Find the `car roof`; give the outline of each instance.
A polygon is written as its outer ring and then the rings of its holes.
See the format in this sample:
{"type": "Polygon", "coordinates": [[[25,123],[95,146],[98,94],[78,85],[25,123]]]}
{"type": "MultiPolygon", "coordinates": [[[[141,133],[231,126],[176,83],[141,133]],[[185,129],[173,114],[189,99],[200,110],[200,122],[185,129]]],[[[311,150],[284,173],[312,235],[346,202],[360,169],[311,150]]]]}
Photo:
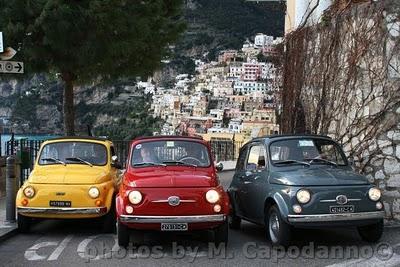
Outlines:
{"type": "Polygon", "coordinates": [[[202,143],[206,144],[207,143],[202,137],[192,136],[188,136],[168,135],[159,135],[157,136],[152,136],[138,137],[133,140],[132,143],[137,143],[141,141],[150,141],[155,140],[153,141],[160,140],[172,140],[189,141],[193,141],[202,143]]]}
{"type": "Polygon", "coordinates": [[[270,135],[259,137],[253,139],[248,143],[256,141],[262,141],[264,140],[269,141],[282,140],[286,139],[305,138],[319,138],[333,140],[331,137],[325,135],[309,134],[279,134],[275,135],[270,135]]]}
{"type": "Polygon", "coordinates": [[[104,138],[88,136],[63,136],[65,137],[60,137],[52,138],[45,141],[47,142],[60,141],[77,140],[97,141],[104,142],[112,142],[105,138],[104,138]]]}

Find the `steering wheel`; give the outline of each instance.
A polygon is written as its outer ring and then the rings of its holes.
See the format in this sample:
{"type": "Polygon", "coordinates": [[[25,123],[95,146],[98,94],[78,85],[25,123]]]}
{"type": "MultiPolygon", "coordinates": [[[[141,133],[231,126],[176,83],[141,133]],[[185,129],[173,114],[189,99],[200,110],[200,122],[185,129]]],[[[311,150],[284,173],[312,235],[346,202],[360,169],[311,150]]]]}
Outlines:
{"type": "Polygon", "coordinates": [[[186,160],[197,162],[195,163],[199,163],[196,165],[200,165],[203,163],[198,159],[193,157],[187,156],[184,157],[179,160],[182,161],[188,161],[186,160]]]}

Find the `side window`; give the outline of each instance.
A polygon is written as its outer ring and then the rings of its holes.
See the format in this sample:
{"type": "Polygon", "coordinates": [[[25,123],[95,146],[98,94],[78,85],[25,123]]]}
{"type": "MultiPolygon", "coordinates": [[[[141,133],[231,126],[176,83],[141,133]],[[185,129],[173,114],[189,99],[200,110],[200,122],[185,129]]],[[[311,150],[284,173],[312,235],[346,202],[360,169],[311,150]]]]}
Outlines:
{"type": "Polygon", "coordinates": [[[246,170],[252,171],[255,170],[260,170],[265,169],[266,165],[265,150],[264,146],[260,145],[255,145],[250,148],[250,152],[249,152],[246,164],[246,170]]]}
{"type": "Polygon", "coordinates": [[[248,147],[246,147],[242,149],[237,162],[236,169],[237,170],[244,170],[245,168],[246,159],[248,150],[248,147]]]}

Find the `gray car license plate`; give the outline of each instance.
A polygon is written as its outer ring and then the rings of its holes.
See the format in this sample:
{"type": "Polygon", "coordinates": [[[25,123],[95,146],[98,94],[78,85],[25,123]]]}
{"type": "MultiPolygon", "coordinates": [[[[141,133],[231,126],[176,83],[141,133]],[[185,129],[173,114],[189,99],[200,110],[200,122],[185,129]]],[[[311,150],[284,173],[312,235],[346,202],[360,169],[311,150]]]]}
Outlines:
{"type": "Polygon", "coordinates": [[[187,231],[188,229],[188,224],[186,223],[161,223],[161,231],[187,231]]]}
{"type": "Polygon", "coordinates": [[[330,213],[353,213],[354,211],[354,206],[352,205],[344,205],[342,206],[330,206],[330,213]]]}

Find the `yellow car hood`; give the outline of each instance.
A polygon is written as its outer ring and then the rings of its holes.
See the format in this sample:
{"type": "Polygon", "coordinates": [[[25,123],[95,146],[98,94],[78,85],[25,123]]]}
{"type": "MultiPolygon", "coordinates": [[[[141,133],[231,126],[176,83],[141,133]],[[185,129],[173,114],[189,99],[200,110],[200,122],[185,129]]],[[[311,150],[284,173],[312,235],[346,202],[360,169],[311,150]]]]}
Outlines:
{"type": "Polygon", "coordinates": [[[102,167],[94,166],[93,167],[82,165],[71,165],[73,164],[65,166],[59,165],[40,167],[35,168],[30,175],[29,182],[33,183],[44,184],[92,184],[99,183],[107,181],[111,177],[107,177],[108,172],[106,167],[102,167]]]}

